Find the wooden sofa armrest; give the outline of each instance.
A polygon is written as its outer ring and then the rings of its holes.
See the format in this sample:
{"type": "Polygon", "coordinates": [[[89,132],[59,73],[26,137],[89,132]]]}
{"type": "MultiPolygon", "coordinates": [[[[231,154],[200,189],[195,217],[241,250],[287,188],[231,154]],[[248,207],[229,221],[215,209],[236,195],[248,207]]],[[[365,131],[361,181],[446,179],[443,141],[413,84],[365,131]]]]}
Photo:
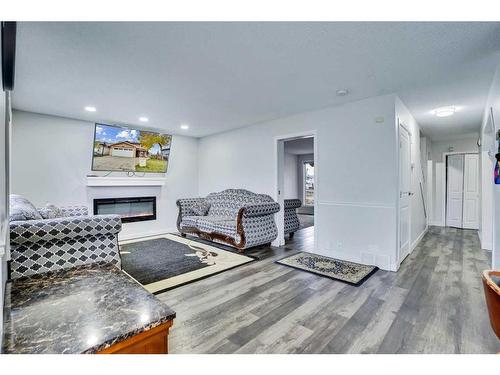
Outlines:
{"type": "Polygon", "coordinates": [[[500,277],[500,271],[486,270],[484,270],[482,275],[484,280],[487,285],[499,295],[500,295],[500,286],[495,283],[492,279],[491,276],[495,276],[500,277]]]}

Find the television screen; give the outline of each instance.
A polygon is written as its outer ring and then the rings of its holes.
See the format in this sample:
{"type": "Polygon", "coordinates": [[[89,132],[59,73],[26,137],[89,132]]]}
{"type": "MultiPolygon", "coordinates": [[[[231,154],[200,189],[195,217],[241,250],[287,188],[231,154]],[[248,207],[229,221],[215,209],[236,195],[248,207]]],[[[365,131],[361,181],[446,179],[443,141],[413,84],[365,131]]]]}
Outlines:
{"type": "Polygon", "coordinates": [[[169,159],[171,143],[171,135],[110,125],[95,123],[92,167],[92,171],[119,171],[132,172],[165,173],[167,170],[169,159]]]}

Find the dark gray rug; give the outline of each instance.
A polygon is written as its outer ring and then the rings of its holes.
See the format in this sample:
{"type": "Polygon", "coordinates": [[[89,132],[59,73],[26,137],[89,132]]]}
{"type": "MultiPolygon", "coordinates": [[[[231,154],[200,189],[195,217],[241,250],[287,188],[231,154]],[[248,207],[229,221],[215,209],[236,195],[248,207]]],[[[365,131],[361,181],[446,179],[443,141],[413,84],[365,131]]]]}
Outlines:
{"type": "MultiPolygon", "coordinates": [[[[203,239],[193,235],[187,235],[187,238],[193,241],[203,244],[209,245],[230,252],[247,256],[256,260],[262,260],[272,256],[275,254],[275,249],[277,248],[261,245],[246,249],[241,251],[233,247],[203,239]]],[[[173,233],[180,238],[182,238],[179,233],[173,233]]]]}
{"type": "Polygon", "coordinates": [[[242,255],[229,253],[224,250],[203,244],[197,244],[192,241],[172,235],[166,235],[163,237],[137,241],[127,241],[119,246],[122,263],[122,269],[152,293],[158,293],[235,267],[253,261],[253,259],[242,255]]]}
{"type": "Polygon", "coordinates": [[[355,286],[359,286],[378,270],[378,267],[349,262],[336,259],[320,255],[304,252],[299,253],[276,261],[277,263],[295,268],[301,270],[324,276],[350,284],[355,286]]]}
{"type": "Polygon", "coordinates": [[[195,254],[195,251],[184,244],[169,240],[164,238],[155,239],[126,244],[121,246],[122,268],[130,275],[140,283],[145,285],[153,282],[171,277],[202,268],[209,267],[209,265],[202,263],[198,257],[194,257],[186,256],[186,254],[195,254]]]}

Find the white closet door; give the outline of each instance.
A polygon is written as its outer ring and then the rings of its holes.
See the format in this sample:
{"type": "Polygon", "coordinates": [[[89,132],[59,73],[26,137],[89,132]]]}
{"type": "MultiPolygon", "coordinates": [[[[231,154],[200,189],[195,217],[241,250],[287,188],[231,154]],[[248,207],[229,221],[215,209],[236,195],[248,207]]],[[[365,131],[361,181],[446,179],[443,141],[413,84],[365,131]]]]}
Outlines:
{"type": "Polygon", "coordinates": [[[410,216],[411,172],[411,144],[410,135],[404,127],[400,126],[399,136],[400,148],[399,162],[400,176],[400,180],[399,184],[400,188],[399,215],[399,233],[400,239],[398,259],[400,264],[410,252],[410,216]]]}
{"type": "Polygon", "coordinates": [[[479,229],[479,159],[478,154],[465,154],[464,172],[463,217],[463,228],[472,229],[479,229]]]}
{"type": "Polygon", "coordinates": [[[449,155],[447,158],[447,195],[446,218],[446,226],[462,228],[463,210],[463,194],[464,172],[464,154],[458,155],[449,155]]]}

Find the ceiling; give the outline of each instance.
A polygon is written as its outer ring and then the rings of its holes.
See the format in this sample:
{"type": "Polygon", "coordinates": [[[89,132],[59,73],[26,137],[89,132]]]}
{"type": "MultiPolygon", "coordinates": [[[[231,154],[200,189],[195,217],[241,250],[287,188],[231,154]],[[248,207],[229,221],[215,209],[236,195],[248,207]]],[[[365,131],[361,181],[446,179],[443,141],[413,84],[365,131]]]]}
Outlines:
{"type": "Polygon", "coordinates": [[[139,125],[138,116],[147,116],[150,120],[147,127],[199,137],[307,111],[383,94],[398,93],[414,115],[426,134],[432,137],[443,137],[450,133],[469,133],[478,130],[484,105],[495,67],[500,61],[500,23],[388,23],[338,22],[262,23],[152,22],[148,23],[78,22],[73,23],[21,22],[18,26],[16,84],[12,105],[17,109],[93,121],[139,125]],[[437,118],[430,111],[442,105],[456,105],[460,110],[450,118],[437,118]],[[347,88],[350,94],[342,97],[336,96],[336,89],[347,88]],[[82,108],[89,105],[95,106],[98,112],[88,113],[82,108]],[[180,130],[180,124],[189,124],[189,130],[180,130]]]}
{"type": "Polygon", "coordinates": [[[314,137],[303,137],[305,138],[300,138],[292,140],[288,140],[284,142],[284,149],[286,153],[297,155],[314,154],[314,137]]]}

